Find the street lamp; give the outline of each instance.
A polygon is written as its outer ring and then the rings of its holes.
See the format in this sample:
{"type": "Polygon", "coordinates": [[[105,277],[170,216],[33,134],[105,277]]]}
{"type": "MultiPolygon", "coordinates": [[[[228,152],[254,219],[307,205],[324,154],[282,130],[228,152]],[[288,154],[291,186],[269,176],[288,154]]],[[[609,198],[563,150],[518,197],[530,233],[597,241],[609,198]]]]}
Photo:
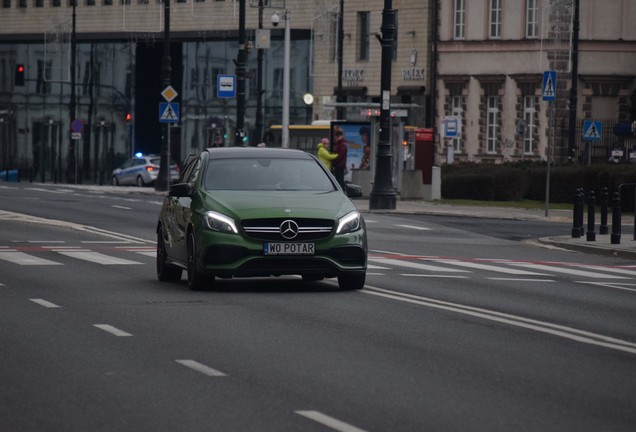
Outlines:
{"type": "MultiPolygon", "coordinates": [[[[283,80],[282,134],[281,135],[283,149],[289,147],[289,121],[290,99],[290,30],[291,18],[289,10],[285,9],[282,11],[285,26],[284,35],[284,57],[283,80]]],[[[280,21],[280,16],[275,12],[271,18],[272,26],[277,27],[280,21]]]]}

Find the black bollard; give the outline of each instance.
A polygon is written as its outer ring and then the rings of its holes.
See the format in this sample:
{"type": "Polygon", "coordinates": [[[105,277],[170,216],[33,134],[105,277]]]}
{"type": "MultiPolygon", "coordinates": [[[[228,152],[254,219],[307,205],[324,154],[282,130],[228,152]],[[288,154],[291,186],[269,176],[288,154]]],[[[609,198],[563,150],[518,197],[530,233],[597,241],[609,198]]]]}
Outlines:
{"type": "Polygon", "coordinates": [[[599,234],[604,235],[609,234],[608,219],[608,210],[609,196],[608,192],[607,187],[603,187],[600,200],[601,208],[601,216],[599,230],[599,234]]]}
{"type": "Polygon", "coordinates": [[[579,189],[576,189],[573,198],[573,218],[572,229],[571,234],[572,238],[580,238],[580,233],[578,224],[579,218],[579,208],[580,210],[579,201],[580,196],[579,189]]]}
{"type": "Polygon", "coordinates": [[[612,201],[612,223],[611,244],[620,244],[621,230],[621,205],[620,194],[614,191],[612,201]]]}
{"type": "Polygon", "coordinates": [[[595,224],[595,195],[594,191],[590,191],[588,199],[588,225],[586,239],[588,241],[596,241],[595,224]]]}
{"type": "Polygon", "coordinates": [[[577,223],[579,234],[581,237],[585,234],[584,221],[584,215],[585,197],[584,190],[583,188],[579,188],[579,198],[578,203],[579,207],[578,212],[578,223],[577,223]]]}

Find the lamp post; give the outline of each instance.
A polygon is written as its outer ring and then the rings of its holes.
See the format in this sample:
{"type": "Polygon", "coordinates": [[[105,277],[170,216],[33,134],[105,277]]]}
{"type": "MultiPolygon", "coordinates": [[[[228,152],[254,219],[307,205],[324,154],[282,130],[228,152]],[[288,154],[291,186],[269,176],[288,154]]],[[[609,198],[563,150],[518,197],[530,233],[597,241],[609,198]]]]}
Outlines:
{"type": "Polygon", "coordinates": [[[290,31],[291,19],[289,11],[285,8],[284,13],[285,28],[284,39],[284,62],[283,85],[283,102],[282,125],[282,148],[289,148],[289,121],[290,99],[290,31]]]}
{"type": "Polygon", "coordinates": [[[391,121],[390,112],[391,78],[392,52],[395,33],[395,12],[392,8],[392,0],[385,0],[383,9],[380,42],[382,47],[381,60],[381,93],[380,126],[378,148],[376,159],[376,168],[373,187],[370,198],[369,209],[396,209],[396,193],[392,185],[391,154],[391,121]]]}
{"type": "MultiPolygon", "coordinates": [[[[161,145],[160,164],[159,174],[154,188],[158,191],[167,191],[169,187],[169,181],[170,177],[169,168],[169,151],[170,127],[168,122],[163,126],[163,135],[161,145]]],[[[170,85],[171,75],[170,39],[170,0],[164,0],[164,50],[161,71],[162,73],[163,87],[166,88],[170,85]]]]}

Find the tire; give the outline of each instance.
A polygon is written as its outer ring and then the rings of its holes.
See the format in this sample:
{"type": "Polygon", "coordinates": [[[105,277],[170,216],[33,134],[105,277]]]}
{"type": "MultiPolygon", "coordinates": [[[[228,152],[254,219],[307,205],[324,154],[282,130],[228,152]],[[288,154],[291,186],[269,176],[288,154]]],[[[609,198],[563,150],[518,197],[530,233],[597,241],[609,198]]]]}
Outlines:
{"type": "Polygon", "coordinates": [[[199,272],[196,268],[196,243],[193,232],[188,233],[187,248],[187,274],[188,284],[191,290],[197,291],[204,290],[210,290],[213,288],[214,280],[214,276],[205,275],[199,272]]]}
{"type": "Polygon", "coordinates": [[[140,176],[139,175],[136,179],[136,184],[138,187],[142,187],[145,186],[145,183],[142,177],[140,176]]]}
{"type": "Polygon", "coordinates": [[[116,176],[113,176],[111,182],[112,180],[112,185],[115,186],[119,186],[119,182],[116,176]]]}
{"type": "Polygon", "coordinates": [[[365,284],[366,276],[366,272],[361,274],[350,274],[338,276],[338,280],[339,288],[344,291],[359,290],[363,288],[365,284]]]}
{"type": "Polygon", "coordinates": [[[157,276],[160,281],[165,282],[175,282],[180,280],[182,275],[182,269],[167,262],[167,253],[163,236],[162,229],[160,228],[157,234],[157,243],[156,264],[157,276]]]}

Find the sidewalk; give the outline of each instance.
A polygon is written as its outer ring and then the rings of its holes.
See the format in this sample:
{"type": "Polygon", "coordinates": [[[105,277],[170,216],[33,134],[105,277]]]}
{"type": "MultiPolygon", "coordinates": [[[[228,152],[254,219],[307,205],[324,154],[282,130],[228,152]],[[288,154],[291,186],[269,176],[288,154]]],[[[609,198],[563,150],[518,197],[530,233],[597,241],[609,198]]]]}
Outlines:
{"type": "Polygon", "coordinates": [[[537,239],[540,243],[569,250],[636,260],[636,241],[633,237],[634,219],[625,217],[622,218],[622,233],[620,239],[620,244],[611,244],[611,214],[608,215],[609,230],[610,234],[599,235],[598,221],[595,228],[596,236],[596,241],[587,241],[585,233],[581,238],[571,238],[573,210],[558,210],[550,209],[546,218],[544,210],[497,207],[485,207],[436,203],[430,201],[404,200],[396,199],[396,210],[369,210],[369,198],[357,198],[352,200],[358,209],[362,213],[393,214],[417,214],[456,217],[466,217],[495,219],[558,222],[569,224],[567,229],[558,228],[563,232],[559,235],[537,239]]]}

